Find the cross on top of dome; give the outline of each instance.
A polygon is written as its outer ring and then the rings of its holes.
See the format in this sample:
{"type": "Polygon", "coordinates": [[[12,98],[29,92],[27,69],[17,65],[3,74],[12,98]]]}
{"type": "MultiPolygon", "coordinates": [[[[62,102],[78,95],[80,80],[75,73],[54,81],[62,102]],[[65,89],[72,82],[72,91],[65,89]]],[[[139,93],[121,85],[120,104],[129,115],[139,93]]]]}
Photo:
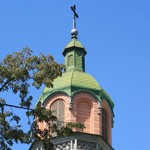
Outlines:
{"type": "Polygon", "coordinates": [[[78,30],[76,28],[76,18],[80,18],[79,17],[76,11],[76,6],[74,5],[75,6],[71,6],[71,10],[72,10],[74,15],[73,20],[73,29],[71,31],[72,38],[77,38],[78,32],[78,30]]]}

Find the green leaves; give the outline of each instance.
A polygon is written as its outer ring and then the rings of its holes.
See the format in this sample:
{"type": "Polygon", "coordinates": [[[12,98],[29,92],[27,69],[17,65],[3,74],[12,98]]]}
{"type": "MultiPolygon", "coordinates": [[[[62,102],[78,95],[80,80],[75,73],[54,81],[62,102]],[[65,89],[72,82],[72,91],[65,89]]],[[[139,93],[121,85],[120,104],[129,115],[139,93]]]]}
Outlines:
{"type": "Polygon", "coordinates": [[[7,55],[6,58],[4,58],[3,62],[0,63],[0,92],[11,90],[14,94],[19,93],[19,94],[21,101],[21,106],[31,107],[30,106],[31,102],[31,98],[29,94],[29,87],[33,85],[36,88],[40,88],[42,84],[43,84],[48,87],[53,87],[52,83],[54,79],[62,74],[62,70],[64,69],[64,65],[59,64],[55,62],[53,57],[51,55],[45,56],[41,54],[40,56],[32,56],[32,50],[31,50],[27,47],[20,52],[15,52],[11,55],[7,55]]]}
{"type": "MultiPolygon", "coordinates": [[[[54,59],[51,55],[46,56],[41,54],[40,56],[33,56],[30,48],[26,47],[20,52],[15,52],[12,54],[7,55],[4,59],[0,64],[0,92],[9,92],[8,95],[11,92],[18,95],[20,100],[18,104],[15,108],[20,109],[25,109],[28,120],[27,123],[30,127],[29,131],[26,132],[22,130],[22,127],[20,123],[21,118],[17,115],[13,113],[13,109],[12,105],[7,105],[4,99],[0,98],[0,150],[11,150],[10,146],[11,147],[15,141],[15,143],[21,142],[22,143],[30,143],[34,140],[41,141],[42,139],[45,150],[47,150],[53,147],[53,145],[50,141],[50,137],[54,135],[54,134],[60,136],[65,136],[73,134],[73,130],[71,129],[78,128],[85,128],[79,123],[60,123],[57,118],[53,115],[51,111],[46,109],[40,105],[35,109],[33,110],[29,107],[31,106],[33,97],[29,90],[30,87],[33,86],[38,89],[43,84],[48,87],[52,87],[53,85],[52,83],[55,78],[62,75],[62,70],[65,68],[64,65],[56,63],[54,59]],[[43,122],[46,124],[46,128],[43,130],[40,129],[38,125],[39,122],[43,122]],[[35,118],[31,124],[30,118],[35,118]],[[11,106],[11,111],[7,108],[11,106]]],[[[14,101],[16,100],[11,99],[14,101]]]]}
{"type": "Polygon", "coordinates": [[[11,150],[9,146],[12,146],[14,142],[18,143],[18,141],[22,142],[23,144],[23,139],[25,135],[25,134],[21,128],[20,130],[21,126],[19,123],[20,119],[21,121],[20,117],[7,110],[6,109],[6,112],[4,108],[6,103],[5,102],[3,99],[0,99],[0,149],[5,150],[11,150]],[[13,126],[12,127],[11,122],[13,122],[13,126]]]}
{"type": "MultiPolygon", "coordinates": [[[[46,86],[52,86],[52,82],[56,77],[61,75],[64,66],[59,64],[55,62],[53,57],[50,55],[46,56],[42,55],[38,56],[34,56],[32,55],[32,51],[30,48],[26,47],[20,52],[15,52],[12,54],[7,55],[4,59],[0,64],[0,92],[4,92],[6,91],[11,92],[15,94],[19,94],[19,96],[20,100],[18,104],[21,108],[25,107],[30,109],[33,97],[29,91],[30,86],[34,86],[36,88],[40,88],[43,83],[46,86]]],[[[21,119],[20,117],[11,112],[7,111],[7,110],[4,99],[0,99],[0,149],[10,149],[9,146],[12,146],[13,142],[18,142],[18,141],[22,142],[31,141],[32,135],[37,133],[32,133],[31,131],[26,133],[21,130],[21,126],[19,123],[21,119]]],[[[33,113],[27,113],[27,116],[29,119],[30,115],[34,115],[39,116],[39,118],[42,122],[42,118],[45,122],[47,118],[44,118],[44,114],[42,117],[38,111],[42,111],[41,110],[37,110],[33,113]]],[[[47,115],[46,111],[42,110],[43,112],[45,111],[45,115],[47,115]]],[[[30,121],[28,121],[30,126],[31,125],[30,121]]]]}
{"type": "Polygon", "coordinates": [[[86,127],[80,123],[75,123],[67,122],[69,123],[61,122],[53,115],[51,111],[46,109],[40,105],[38,105],[36,109],[29,112],[27,112],[31,115],[35,116],[36,119],[34,121],[32,125],[33,137],[37,141],[43,141],[44,149],[47,150],[51,149],[55,146],[51,143],[50,138],[50,137],[57,136],[69,136],[73,135],[74,131],[73,130],[78,128],[82,129],[86,127]],[[43,122],[45,125],[45,127],[42,131],[39,127],[38,124],[39,122],[43,122]]]}
{"type": "Polygon", "coordinates": [[[19,116],[15,115],[13,115],[11,119],[10,120],[10,121],[14,121],[18,124],[21,119],[19,116]]]}

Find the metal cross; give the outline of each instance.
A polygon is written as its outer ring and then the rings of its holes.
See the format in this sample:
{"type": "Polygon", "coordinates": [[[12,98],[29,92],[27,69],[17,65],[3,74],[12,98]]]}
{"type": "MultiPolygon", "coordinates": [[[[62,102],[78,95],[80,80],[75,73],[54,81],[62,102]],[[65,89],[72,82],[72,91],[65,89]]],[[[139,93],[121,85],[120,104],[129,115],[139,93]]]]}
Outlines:
{"type": "Polygon", "coordinates": [[[76,18],[80,18],[79,17],[76,11],[76,6],[74,5],[75,6],[71,6],[71,10],[72,10],[74,14],[73,23],[73,29],[76,29],[76,18]]]}
{"type": "Polygon", "coordinates": [[[78,14],[76,12],[76,6],[74,5],[75,6],[71,6],[71,10],[72,10],[74,14],[74,20],[76,16],[77,19],[78,18],[79,18],[78,14]]]}

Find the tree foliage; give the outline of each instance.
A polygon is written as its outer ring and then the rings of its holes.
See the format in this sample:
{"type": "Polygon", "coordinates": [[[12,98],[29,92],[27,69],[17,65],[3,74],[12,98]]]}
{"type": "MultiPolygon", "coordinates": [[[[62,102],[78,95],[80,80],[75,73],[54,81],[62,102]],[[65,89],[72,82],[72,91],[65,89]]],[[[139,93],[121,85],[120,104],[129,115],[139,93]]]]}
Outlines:
{"type": "Polygon", "coordinates": [[[0,64],[0,93],[5,91],[9,93],[11,90],[13,94],[18,94],[20,99],[18,108],[26,109],[26,114],[28,118],[32,117],[36,118],[31,123],[29,118],[27,124],[29,124],[30,128],[28,132],[24,132],[20,123],[21,118],[8,110],[6,106],[8,106],[3,98],[0,98],[0,150],[11,150],[11,147],[15,141],[16,143],[20,142],[29,144],[35,140],[38,141],[43,141],[44,146],[45,150],[46,150],[54,145],[50,141],[50,137],[54,134],[60,136],[64,136],[69,135],[73,133],[73,128],[84,128],[83,124],[77,123],[67,123],[62,126],[59,125],[59,122],[55,116],[53,116],[51,111],[46,109],[40,105],[35,109],[31,109],[32,100],[33,98],[29,90],[30,87],[33,86],[38,89],[44,84],[47,87],[52,87],[53,85],[52,83],[55,78],[62,75],[62,70],[64,69],[64,65],[56,63],[54,59],[51,55],[45,56],[46,55],[34,56],[32,55],[32,51],[28,48],[24,48],[21,52],[16,52],[12,54],[7,56],[0,64]],[[43,131],[39,129],[38,122],[45,122],[47,126],[43,131]]]}

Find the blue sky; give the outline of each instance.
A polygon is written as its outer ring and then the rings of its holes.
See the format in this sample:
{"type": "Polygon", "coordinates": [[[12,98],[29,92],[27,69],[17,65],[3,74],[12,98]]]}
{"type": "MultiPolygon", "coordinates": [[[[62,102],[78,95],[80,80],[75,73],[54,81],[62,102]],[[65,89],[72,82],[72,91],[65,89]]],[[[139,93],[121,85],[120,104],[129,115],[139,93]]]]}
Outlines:
{"type": "MultiPolygon", "coordinates": [[[[72,13],[69,7],[75,3],[76,3],[79,18],[77,21],[77,26],[79,33],[78,39],[84,46],[88,53],[86,57],[86,72],[94,76],[102,87],[109,93],[115,104],[114,112],[115,114],[115,122],[113,130],[113,147],[117,150],[143,150],[148,149],[149,145],[150,125],[150,108],[149,110],[150,100],[149,94],[150,92],[150,39],[150,0],[94,0],[90,1],[86,0],[57,0],[53,1],[47,0],[39,1],[41,0],[6,0],[4,1],[0,0],[0,61],[8,54],[18,51],[27,46],[33,50],[35,55],[39,55],[40,53],[53,55],[57,62],[63,63],[62,51],[71,38],[70,31],[72,28],[72,13]]],[[[41,93],[42,89],[38,91],[31,90],[34,96],[34,100],[33,103],[35,104],[41,93]]],[[[13,148],[13,150],[27,150],[29,146],[17,144],[13,148]]],[[[2,96],[6,96],[10,103],[14,103],[16,98],[4,93],[2,96]]]]}

